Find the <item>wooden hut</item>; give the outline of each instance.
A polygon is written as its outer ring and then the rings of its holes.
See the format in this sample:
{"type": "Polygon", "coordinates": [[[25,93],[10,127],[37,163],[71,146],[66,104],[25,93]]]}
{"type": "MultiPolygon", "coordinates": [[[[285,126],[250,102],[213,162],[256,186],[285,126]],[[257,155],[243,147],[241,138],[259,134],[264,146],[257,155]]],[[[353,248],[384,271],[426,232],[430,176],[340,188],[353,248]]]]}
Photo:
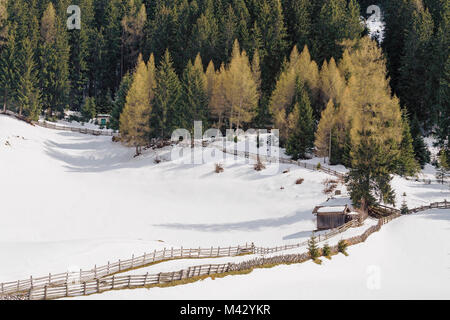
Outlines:
{"type": "Polygon", "coordinates": [[[351,220],[357,218],[357,214],[352,214],[352,212],[348,205],[341,206],[318,206],[313,210],[313,214],[317,216],[317,230],[323,230],[336,228],[343,225],[351,220]]]}

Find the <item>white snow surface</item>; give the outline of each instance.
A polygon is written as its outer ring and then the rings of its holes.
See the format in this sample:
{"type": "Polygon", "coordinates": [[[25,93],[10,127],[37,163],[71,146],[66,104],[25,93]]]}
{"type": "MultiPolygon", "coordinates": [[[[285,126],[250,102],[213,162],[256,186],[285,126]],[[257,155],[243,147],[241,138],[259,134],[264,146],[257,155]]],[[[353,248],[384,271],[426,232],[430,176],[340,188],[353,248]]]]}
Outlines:
{"type": "MultiPolygon", "coordinates": [[[[170,147],[157,151],[146,150],[142,156],[133,159],[134,150],[112,142],[110,137],[85,135],[36,127],[0,114],[0,251],[2,258],[0,265],[0,282],[17,280],[57,273],[86,269],[165,247],[200,247],[239,245],[252,242],[259,246],[271,246],[298,243],[308,238],[317,225],[312,210],[327,200],[322,182],[331,176],[292,165],[280,165],[273,175],[265,175],[255,171],[248,160],[223,154],[215,149],[205,148],[205,152],[222,156],[224,173],[214,174],[215,159],[201,165],[185,164],[180,161],[170,161],[170,147]],[[294,183],[299,177],[305,179],[301,186],[294,183]],[[159,165],[154,162],[156,157],[163,160],[159,165]]],[[[359,298],[396,297],[449,298],[450,238],[449,210],[434,210],[423,214],[399,218],[374,235],[365,243],[349,249],[350,257],[338,256],[320,266],[309,263],[255,271],[250,275],[205,281],[172,288],[112,292],[88,298],[140,298],[144,299],[213,298],[359,298]],[[381,290],[367,290],[369,266],[378,266],[381,271],[381,290]]],[[[394,177],[393,185],[397,192],[397,206],[401,205],[402,193],[407,192],[409,208],[450,198],[448,186],[421,183],[394,177]]],[[[172,271],[192,265],[194,261],[177,261],[153,266],[153,271],[171,267],[172,271]]],[[[365,227],[349,230],[343,237],[359,234],[375,222],[368,218],[365,227]]],[[[345,205],[349,198],[328,201],[326,205],[345,205]]],[[[267,164],[267,170],[274,169],[275,164],[267,164]]],[[[345,186],[339,186],[345,194],[345,186]]]]}

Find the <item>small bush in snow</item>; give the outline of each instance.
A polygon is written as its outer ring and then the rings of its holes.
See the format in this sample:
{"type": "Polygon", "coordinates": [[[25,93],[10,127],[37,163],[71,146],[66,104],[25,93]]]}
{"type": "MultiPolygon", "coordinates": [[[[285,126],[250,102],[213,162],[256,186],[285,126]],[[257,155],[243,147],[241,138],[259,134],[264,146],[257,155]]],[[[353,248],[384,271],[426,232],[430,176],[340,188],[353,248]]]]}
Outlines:
{"type": "Polygon", "coordinates": [[[345,240],[340,240],[338,244],[338,251],[347,256],[348,256],[348,253],[346,252],[348,245],[347,241],[345,240]]]}
{"type": "Polygon", "coordinates": [[[222,173],[224,170],[223,166],[219,163],[216,163],[215,166],[215,172],[218,173],[222,173]]]}
{"type": "Polygon", "coordinates": [[[329,259],[331,259],[331,249],[327,242],[322,249],[322,255],[325,257],[329,259]]]}
{"type": "Polygon", "coordinates": [[[317,242],[314,233],[308,241],[308,251],[312,260],[316,261],[319,256],[320,258],[320,251],[318,247],[317,246],[317,242]]]}
{"type": "Polygon", "coordinates": [[[299,185],[303,183],[304,181],[304,179],[302,178],[300,178],[296,180],[296,184],[299,185]]]}
{"type": "Polygon", "coordinates": [[[260,161],[258,161],[254,166],[254,170],[259,171],[261,171],[265,169],[266,168],[264,164],[260,161]]]}
{"type": "Polygon", "coordinates": [[[320,170],[321,168],[321,163],[319,162],[316,167],[317,170],[320,170]]]}
{"type": "Polygon", "coordinates": [[[157,156],[154,160],[154,163],[157,164],[161,163],[162,160],[158,157],[157,156]]]}

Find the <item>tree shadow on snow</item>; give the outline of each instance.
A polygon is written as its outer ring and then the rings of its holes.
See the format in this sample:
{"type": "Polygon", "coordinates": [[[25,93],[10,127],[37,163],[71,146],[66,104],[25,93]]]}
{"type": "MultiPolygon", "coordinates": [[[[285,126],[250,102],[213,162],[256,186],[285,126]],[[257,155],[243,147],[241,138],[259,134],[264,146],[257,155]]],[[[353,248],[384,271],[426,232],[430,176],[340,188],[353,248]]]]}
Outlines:
{"type": "MultiPolygon", "coordinates": [[[[277,218],[261,219],[233,223],[213,224],[188,224],[176,223],[155,225],[153,226],[166,228],[170,229],[187,230],[200,231],[204,232],[225,231],[257,231],[266,228],[273,228],[293,224],[302,221],[311,221],[312,225],[314,225],[311,211],[306,211],[296,212],[295,214],[277,218]]],[[[309,235],[312,231],[308,231],[309,235]]]]}

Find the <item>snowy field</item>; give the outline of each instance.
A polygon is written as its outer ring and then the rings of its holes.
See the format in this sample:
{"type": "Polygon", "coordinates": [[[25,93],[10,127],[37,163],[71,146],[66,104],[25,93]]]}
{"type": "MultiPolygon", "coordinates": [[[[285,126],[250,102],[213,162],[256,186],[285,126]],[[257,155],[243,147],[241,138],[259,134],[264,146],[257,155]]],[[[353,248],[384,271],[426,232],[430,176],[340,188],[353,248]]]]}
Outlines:
{"type": "Polygon", "coordinates": [[[78,299],[182,299],[188,297],[192,299],[369,299],[450,299],[450,210],[433,210],[426,213],[402,217],[384,226],[380,232],[372,235],[366,242],[349,248],[347,257],[341,254],[333,257],[331,261],[323,258],[320,266],[312,262],[287,266],[280,266],[270,269],[257,269],[248,275],[209,279],[177,287],[141,289],[108,292],[78,299]]]}
{"type": "MultiPolygon", "coordinates": [[[[112,142],[110,137],[100,137],[34,127],[0,114],[0,193],[1,197],[0,250],[2,257],[0,268],[0,282],[82,269],[104,264],[166,247],[200,247],[240,245],[253,242],[260,247],[299,243],[308,238],[316,227],[312,209],[327,200],[322,182],[331,176],[293,166],[271,164],[267,169],[277,174],[265,175],[255,171],[252,164],[208,147],[203,151],[223,158],[224,173],[215,174],[213,160],[200,165],[183,164],[183,159],[170,161],[171,147],[157,152],[148,150],[141,157],[133,158],[134,150],[112,142]],[[299,177],[305,180],[300,186],[294,183],[299,177]],[[155,158],[164,160],[156,165],[155,158]]],[[[231,277],[174,288],[148,290],[134,290],[95,296],[93,298],[142,298],[159,299],[185,297],[187,292],[192,298],[297,298],[332,297],[339,292],[342,298],[364,291],[367,298],[389,291],[388,297],[407,292],[425,297],[448,297],[450,238],[449,211],[443,211],[402,218],[389,225],[366,243],[350,249],[350,257],[335,257],[332,262],[325,261],[323,267],[308,263],[300,265],[279,267],[269,270],[258,270],[247,277],[231,277]],[[383,272],[381,289],[373,292],[358,286],[365,286],[367,265],[378,265],[383,272]],[[388,291],[399,286],[403,277],[416,275],[421,271],[417,284],[423,291],[402,289],[388,291]],[[426,251],[418,243],[435,243],[434,250],[417,257],[417,252],[426,251]],[[445,283],[443,290],[427,290],[445,283]],[[234,281],[241,282],[238,293],[234,281]],[[276,278],[269,286],[266,279],[276,278]],[[434,282],[440,274],[442,281],[434,282]],[[219,297],[219,286],[224,289],[219,297]],[[424,263],[414,263],[416,258],[424,263]]],[[[395,177],[394,182],[399,207],[403,191],[407,193],[410,207],[450,199],[448,186],[415,182],[395,177]]],[[[172,262],[167,266],[177,270],[186,262],[172,262]]]]}

